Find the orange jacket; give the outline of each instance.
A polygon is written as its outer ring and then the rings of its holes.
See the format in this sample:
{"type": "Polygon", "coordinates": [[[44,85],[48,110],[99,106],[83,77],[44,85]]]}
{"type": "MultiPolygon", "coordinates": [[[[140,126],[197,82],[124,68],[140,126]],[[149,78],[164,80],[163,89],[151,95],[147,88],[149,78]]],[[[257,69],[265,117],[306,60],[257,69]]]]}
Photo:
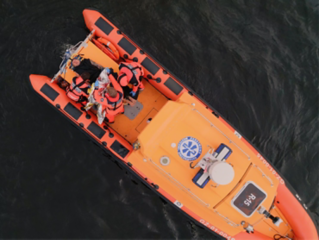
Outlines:
{"type": "Polygon", "coordinates": [[[82,77],[78,76],[80,77],[75,77],[72,79],[72,83],[66,89],[66,95],[71,99],[77,102],[78,101],[80,100],[81,96],[83,96],[87,97],[87,91],[90,87],[90,85],[84,81],[82,77]]]}
{"type": "Polygon", "coordinates": [[[122,87],[129,85],[127,84],[132,84],[133,86],[133,91],[136,92],[141,84],[141,80],[143,75],[144,75],[144,72],[142,67],[141,64],[135,62],[127,63],[123,62],[119,64],[119,74],[118,81],[122,87]]]}
{"type": "Polygon", "coordinates": [[[103,93],[103,95],[101,95],[101,90],[100,92],[98,88],[96,88],[93,93],[93,96],[96,102],[100,103],[104,108],[103,110],[106,110],[107,114],[110,114],[115,115],[123,111],[123,92],[122,88],[112,75],[108,75],[111,82],[113,86],[117,92],[117,96],[114,98],[110,97],[107,92],[103,93]]]}

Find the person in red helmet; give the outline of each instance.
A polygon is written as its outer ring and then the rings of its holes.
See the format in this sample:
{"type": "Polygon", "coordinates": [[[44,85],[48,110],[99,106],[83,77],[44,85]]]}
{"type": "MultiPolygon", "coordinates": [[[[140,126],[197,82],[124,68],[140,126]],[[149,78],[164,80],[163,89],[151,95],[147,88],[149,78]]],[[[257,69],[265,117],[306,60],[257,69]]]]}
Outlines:
{"type": "Polygon", "coordinates": [[[144,74],[143,68],[142,68],[141,64],[134,62],[126,63],[128,62],[123,62],[119,64],[119,73],[118,80],[119,84],[123,87],[125,97],[131,96],[132,97],[136,99],[139,91],[144,90],[144,86],[142,82],[141,81],[144,74]]]}

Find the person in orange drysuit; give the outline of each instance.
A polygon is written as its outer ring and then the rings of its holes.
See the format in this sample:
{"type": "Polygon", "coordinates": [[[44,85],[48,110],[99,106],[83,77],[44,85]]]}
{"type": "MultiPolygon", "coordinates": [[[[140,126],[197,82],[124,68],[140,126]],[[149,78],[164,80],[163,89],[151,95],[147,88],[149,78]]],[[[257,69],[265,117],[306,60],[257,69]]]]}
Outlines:
{"type": "Polygon", "coordinates": [[[86,102],[88,101],[87,96],[88,98],[88,90],[90,87],[90,74],[87,72],[85,72],[80,75],[81,76],[75,77],[73,78],[71,84],[66,87],[66,94],[68,97],[76,102],[86,102]]]}
{"type": "Polygon", "coordinates": [[[123,98],[123,90],[112,74],[108,70],[108,77],[110,81],[110,82],[113,86],[108,85],[107,87],[103,88],[96,87],[93,93],[93,96],[96,102],[100,104],[102,108],[100,113],[106,118],[109,123],[114,123],[115,116],[120,113],[124,113],[123,98]]]}
{"type": "Polygon", "coordinates": [[[126,63],[128,62],[121,62],[119,65],[119,73],[118,80],[119,84],[123,87],[125,97],[131,96],[132,97],[136,99],[138,94],[138,91],[144,90],[144,86],[142,82],[141,81],[144,74],[143,68],[142,68],[141,64],[134,62],[126,63]],[[129,88],[129,91],[125,91],[125,88],[129,85],[133,86],[129,88]]]}

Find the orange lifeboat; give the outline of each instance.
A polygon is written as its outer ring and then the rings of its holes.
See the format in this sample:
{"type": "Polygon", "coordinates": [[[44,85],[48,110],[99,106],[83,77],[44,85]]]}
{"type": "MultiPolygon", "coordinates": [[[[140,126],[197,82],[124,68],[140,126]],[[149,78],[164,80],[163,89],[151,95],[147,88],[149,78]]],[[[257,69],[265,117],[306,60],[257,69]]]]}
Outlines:
{"type": "Polygon", "coordinates": [[[86,25],[91,32],[72,54],[90,59],[105,68],[112,68],[117,74],[120,61],[127,59],[142,64],[145,75],[143,82],[145,89],[140,93],[134,105],[125,105],[123,114],[116,115],[114,124],[103,123],[99,124],[93,108],[87,112],[80,103],[73,102],[65,95],[65,90],[58,82],[62,80],[69,83],[76,74],[70,67],[69,58],[64,61],[60,69],[53,79],[38,75],[30,75],[31,84],[35,91],[106,151],[155,192],[185,214],[197,224],[220,237],[231,240],[248,239],[318,239],[318,233],[306,206],[295,192],[265,157],[215,110],[205,102],[196,97],[192,90],[181,81],[172,75],[99,12],[91,9],[84,9],[83,14],[86,25]]]}

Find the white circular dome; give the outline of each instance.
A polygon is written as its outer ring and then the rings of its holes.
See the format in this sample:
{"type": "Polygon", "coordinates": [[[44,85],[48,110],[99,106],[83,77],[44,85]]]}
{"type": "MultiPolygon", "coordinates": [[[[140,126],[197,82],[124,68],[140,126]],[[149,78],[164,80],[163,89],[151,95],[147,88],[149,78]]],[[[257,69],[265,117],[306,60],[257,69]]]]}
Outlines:
{"type": "Polygon", "coordinates": [[[208,171],[209,175],[211,179],[212,180],[219,185],[226,185],[230,183],[233,180],[234,176],[234,172],[233,167],[229,164],[225,162],[222,162],[218,161],[209,166],[208,171]]]}

